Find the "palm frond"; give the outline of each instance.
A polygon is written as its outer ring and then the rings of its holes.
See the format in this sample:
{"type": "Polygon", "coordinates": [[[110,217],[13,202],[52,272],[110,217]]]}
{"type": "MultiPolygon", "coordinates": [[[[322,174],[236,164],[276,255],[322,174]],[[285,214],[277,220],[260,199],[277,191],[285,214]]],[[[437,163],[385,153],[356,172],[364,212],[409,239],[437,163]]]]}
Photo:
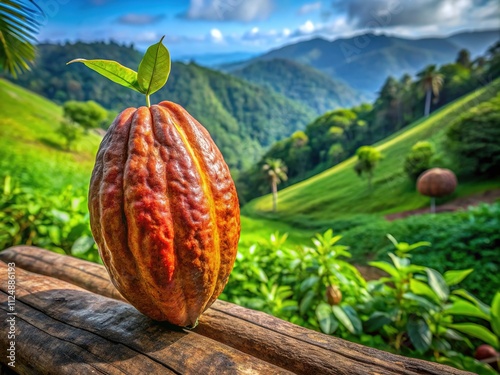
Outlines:
{"type": "Polygon", "coordinates": [[[35,37],[38,32],[43,13],[40,7],[32,0],[3,0],[0,4],[0,69],[9,72],[14,78],[20,72],[31,69],[29,64],[35,59],[36,49],[34,45],[36,41],[35,37]]]}

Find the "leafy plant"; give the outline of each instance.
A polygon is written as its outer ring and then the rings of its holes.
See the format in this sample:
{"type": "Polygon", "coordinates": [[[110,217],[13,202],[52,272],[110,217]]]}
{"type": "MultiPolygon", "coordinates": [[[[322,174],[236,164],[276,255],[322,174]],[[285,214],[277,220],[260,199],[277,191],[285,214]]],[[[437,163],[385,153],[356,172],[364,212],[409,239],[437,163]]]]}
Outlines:
{"type": "Polygon", "coordinates": [[[29,63],[34,62],[36,49],[35,46],[35,38],[40,22],[37,16],[43,15],[42,9],[32,0],[5,0],[0,3],[0,68],[8,72],[14,77],[21,71],[30,69],[29,63]]]}
{"type": "Polygon", "coordinates": [[[27,188],[21,187],[8,176],[3,179],[3,185],[0,191],[0,248],[4,249],[16,245],[29,245],[38,246],[62,253],[79,257],[96,262],[100,261],[90,230],[88,219],[87,201],[85,197],[76,194],[72,187],[67,187],[60,195],[50,196],[40,194],[27,188]]]}
{"type": "Polygon", "coordinates": [[[354,169],[359,176],[366,174],[368,178],[368,185],[370,189],[372,185],[373,172],[377,164],[382,158],[382,154],[376,148],[369,146],[363,146],[358,149],[356,153],[357,159],[354,169]]]}
{"type": "Polygon", "coordinates": [[[149,47],[139,65],[138,72],[124,66],[115,61],[99,59],[89,60],[81,58],[75,59],[67,63],[68,64],[79,62],[83,63],[88,67],[114,82],[143,94],[146,96],[146,101],[148,108],[150,105],[150,95],[161,89],[167,81],[171,70],[171,63],[169,51],[162,43],[164,37],[162,37],[159,42],[149,47]]]}
{"type": "Polygon", "coordinates": [[[435,153],[434,146],[430,142],[426,141],[419,141],[413,146],[408,154],[405,159],[404,165],[404,169],[412,181],[415,181],[420,174],[431,167],[431,161],[435,153]]]}
{"type": "MultiPolygon", "coordinates": [[[[452,341],[463,342],[472,350],[471,339],[479,339],[498,348],[499,342],[496,332],[499,321],[496,315],[489,307],[463,289],[450,292],[450,288],[460,283],[471,273],[473,269],[447,271],[443,275],[431,268],[410,264],[410,252],[422,246],[429,246],[429,243],[422,242],[411,245],[403,242],[399,243],[389,234],[389,238],[396,248],[395,254],[389,253],[392,264],[383,261],[370,263],[371,265],[387,272],[389,276],[381,279],[372,285],[376,309],[365,323],[365,329],[372,332],[380,330],[388,337],[397,351],[414,349],[422,354],[432,350],[433,356],[437,361],[443,356],[453,358],[452,341]],[[490,331],[485,325],[470,321],[462,322],[455,322],[454,317],[481,319],[485,324],[490,323],[494,332],[490,331]]],[[[494,306],[500,302],[500,291],[495,298],[494,306]]]]}

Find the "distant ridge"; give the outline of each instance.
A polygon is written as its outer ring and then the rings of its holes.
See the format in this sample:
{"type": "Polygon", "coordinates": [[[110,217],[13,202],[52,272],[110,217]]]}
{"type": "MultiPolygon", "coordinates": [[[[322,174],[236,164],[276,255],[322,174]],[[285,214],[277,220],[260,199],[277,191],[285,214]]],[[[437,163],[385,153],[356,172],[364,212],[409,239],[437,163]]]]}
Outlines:
{"type": "Polygon", "coordinates": [[[405,73],[414,74],[430,64],[442,64],[454,61],[459,51],[464,48],[468,49],[473,57],[485,52],[489,46],[500,39],[500,30],[460,32],[444,38],[430,38],[410,39],[382,34],[369,33],[347,38],[341,38],[330,41],[322,38],[317,38],[288,45],[268,52],[252,59],[227,65],[222,68],[228,71],[237,71],[257,61],[277,59],[278,58],[292,60],[302,64],[308,65],[321,71],[333,78],[342,80],[355,89],[366,93],[372,96],[378,90],[388,76],[399,77],[405,73]]]}

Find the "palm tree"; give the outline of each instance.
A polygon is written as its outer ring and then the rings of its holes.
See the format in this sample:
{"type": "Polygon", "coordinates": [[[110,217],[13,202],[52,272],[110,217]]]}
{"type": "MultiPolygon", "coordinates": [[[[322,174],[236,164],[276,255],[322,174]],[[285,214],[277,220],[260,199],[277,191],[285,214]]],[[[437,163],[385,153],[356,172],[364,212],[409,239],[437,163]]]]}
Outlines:
{"type": "Polygon", "coordinates": [[[268,177],[271,183],[273,198],[273,212],[276,212],[277,208],[277,197],[278,199],[277,185],[281,182],[287,180],[287,168],[281,159],[266,159],[262,169],[267,172],[268,177]]]}
{"type": "Polygon", "coordinates": [[[36,41],[35,36],[42,20],[43,12],[41,8],[36,4],[34,0],[2,0],[0,3],[0,69],[6,71],[15,77],[21,72],[30,69],[29,63],[35,59],[35,55],[36,49],[34,45],[36,41]]]}
{"type": "Polygon", "coordinates": [[[418,83],[423,90],[426,94],[425,108],[424,115],[427,117],[430,113],[430,108],[432,93],[437,98],[442,87],[444,78],[443,75],[436,70],[436,65],[430,65],[421,72],[416,75],[420,78],[418,83]]]}

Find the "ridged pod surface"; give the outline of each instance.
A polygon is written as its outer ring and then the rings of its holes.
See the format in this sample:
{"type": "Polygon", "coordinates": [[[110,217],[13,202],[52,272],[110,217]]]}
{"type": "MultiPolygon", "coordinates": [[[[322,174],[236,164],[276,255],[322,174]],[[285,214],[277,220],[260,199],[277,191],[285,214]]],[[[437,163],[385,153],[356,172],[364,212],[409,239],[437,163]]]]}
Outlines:
{"type": "Polygon", "coordinates": [[[235,260],[240,232],[239,206],[235,187],[228,168],[220,152],[205,128],[177,104],[165,101],[151,107],[129,108],[117,116],[100,145],[90,183],[89,204],[91,229],[103,261],[115,286],[129,302],[144,314],[156,320],[169,322],[179,326],[194,326],[199,316],[218,298],[226,285],[235,260]]]}
{"type": "Polygon", "coordinates": [[[455,174],[451,170],[443,168],[432,168],[422,173],[417,180],[417,190],[423,195],[431,197],[442,197],[451,194],[456,189],[457,181],[455,174]]]}

